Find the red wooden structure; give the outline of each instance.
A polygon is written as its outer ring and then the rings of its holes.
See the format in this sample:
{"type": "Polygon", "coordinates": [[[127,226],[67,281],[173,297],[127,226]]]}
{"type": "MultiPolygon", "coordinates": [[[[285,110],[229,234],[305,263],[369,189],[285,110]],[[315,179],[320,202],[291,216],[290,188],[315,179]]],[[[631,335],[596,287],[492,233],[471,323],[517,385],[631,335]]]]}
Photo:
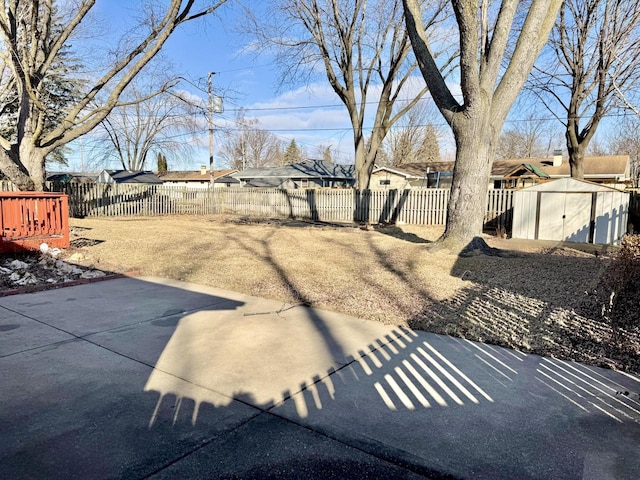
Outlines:
{"type": "Polygon", "coordinates": [[[69,248],[69,225],[68,196],[64,194],[48,192],[0,192],[0,253],[30,250],[38,250],[42,243],[47,243],[50,247],[69,248]]]}

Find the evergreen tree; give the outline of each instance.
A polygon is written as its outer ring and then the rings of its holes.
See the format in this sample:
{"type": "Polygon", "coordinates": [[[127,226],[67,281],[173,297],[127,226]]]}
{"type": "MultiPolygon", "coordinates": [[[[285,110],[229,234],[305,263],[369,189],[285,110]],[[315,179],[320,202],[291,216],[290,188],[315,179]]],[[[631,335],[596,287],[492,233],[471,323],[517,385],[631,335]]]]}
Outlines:
{"type": "Polygon", "coordinates": [[[292,139],[284,154],[284,163],[287,165],[298,163],[302,160],[302,155],[301,151],[297,145],[295,139],[292,139]]]}
{"type": "Polygon", "coordinates": [[[429,162],[441,161],[437,132],[433,124],[428,124],[424,130],[422,143],[420,149],[420,161],[429,162]]]}
{"type": "MultiPolygon", "coordinates": [[[[71,54],[70,45],[64,44],[58,53],[53,59],[50,67],[43,75],[41,79],[41,96],[39,100],[46,107],[42,112],[42,130],[45,134],[57,127],[66,115],[69,109],[81,96],[80,89],[85,83],[77,74],[81,67],[79,59],[71,54]]],[[[12,81],[5,83],[0,90],[0,136],[11,142],[15,142],[17,138],[19,99],[16,82],[12,81]]],[[[46,162],[64,165],[68,165],[66,156],[71,150],[64,145],[57,148],[46,156],[46,162]]],[[[59,35],[64,27],[62,17],[58,15],[56,6],[52,4],[52,22],[51,29],[53,37],[59,35]]],[[[27,10],[18,10],[26,17],[27,10]]]]}
{"type": "Polygon", "coordinates": [[[166,156],[161,152],[160,151],[157,155],[157,170],[162,173],[168,171],[168,166],[166,156]]]}

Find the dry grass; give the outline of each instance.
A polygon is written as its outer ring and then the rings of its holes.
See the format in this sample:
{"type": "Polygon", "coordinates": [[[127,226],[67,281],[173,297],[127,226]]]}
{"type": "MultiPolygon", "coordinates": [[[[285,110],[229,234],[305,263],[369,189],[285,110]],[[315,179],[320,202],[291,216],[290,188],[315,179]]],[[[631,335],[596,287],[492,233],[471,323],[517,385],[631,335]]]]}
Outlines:
{"type": "Polygon", "coordinates": [[[624,351],[611,345],[612,331],[589,297],[612,260],[600,250],[584,252],[563,246],[489,238],[489,244],[507,254],[500,256],[477,256],[469,258],[430,252],[424,243],[438,239],[441,228],[411,226],[378,228],[365,231],[353,226],[316,226],[301,222],[271,221],[249,221],[235,217],[214,216],[205,218],[181,217],[122,219],[93,218],[72,220],[75,245],[85,245],[80,249],[97,268],[119,272],[135,271],[141,274],[167,277],[294,303],[303,303],[368,319],[503,345],[521,350],[638,372],[640,368],[640,330],[628,331],[624,351]]]}

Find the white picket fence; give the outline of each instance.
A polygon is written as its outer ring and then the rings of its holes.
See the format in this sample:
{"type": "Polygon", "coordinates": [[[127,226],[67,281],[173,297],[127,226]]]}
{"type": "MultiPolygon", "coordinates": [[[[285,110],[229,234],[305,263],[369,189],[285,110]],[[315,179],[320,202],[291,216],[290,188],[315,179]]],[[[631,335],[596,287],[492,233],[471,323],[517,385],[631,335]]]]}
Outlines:
{"type": "Polygon", "coordinates": [[[5,180],[0,180],[0,192],[8,192],[17,191],[19,190],[11,181],[5,180]]]}
{"type": "MultiPolygon", "coordinates": [[[[331,222],[341,222],[400,223],[426,225],[445,225],[449,193],[449,189],[377,190],[360,192],[352,189],[302,189],[294,190],[239,188],[202,189],[157,185],[107,184],[69,184],[65,185],[49,185],[50,190],[61,191],[69,195],[70,215],[75,217],[94,216],[155,216],[179,214],[200,215],[227,213],[240,215],[281,218],[297,218],[331,222]]],[[[512,190],[490,190],[488,194],[485,224],[510,228],[512,201],[512,190]]]]}

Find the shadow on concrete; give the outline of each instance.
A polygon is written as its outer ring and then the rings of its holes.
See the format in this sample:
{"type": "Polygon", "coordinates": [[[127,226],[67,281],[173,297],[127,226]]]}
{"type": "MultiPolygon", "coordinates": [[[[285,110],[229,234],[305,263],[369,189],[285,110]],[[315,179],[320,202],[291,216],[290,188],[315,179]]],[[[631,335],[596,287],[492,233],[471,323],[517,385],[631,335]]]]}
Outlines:
{"type": "MultiPolygon", "coordinates": [[[[271,266],[298,305],[270,312],[244,325],[241,335],[248,335],[249,350],[236,353],[233,367],[243,391],[228,393],[233,399],[250,404],[265,413],[286,420],[429,478],[516,478],[541,476],[550,471],[565,479],[593,469],[593,434],[623,451],[637,434],[640,420],[640,401],[615,392],[640,385],[638,379],[571,363],[448,336],[431,336],[406,327],[385,327],[384,334],[377,331],[362,335],[365,325],[348,335],[338,334],[337,320],[319,311],[306,308],[310,303],[272,250],[269,237],[259,240],[259,248],[238,237],[229,239],[271,266]],[[269,329],[287,321],[287,333],[295,345],[270,336],[269,329]],[[559,418],[582,418],[577,428],[566,426],[559,418]],[[258,361],[251,357],[255,344],[261,345],[258,361]],[[552,451],[544,447],[553,436],[556,448],[552,451]],[[527,461],[513,462],[527,451],[527,461]]],[[[538,328],[547,343],[555,340],[547,325],[555,320],[563,327],[593,328],[582,319],[572,320],[560,296],[548,302],[492,285],[479,286],[474,283],[447,302],[433,302],[433,308],[419,314],[412,322],[437,319],[438,311],[450,310],[443,318],[450,319],[453,312],[461,321],[457,325],[474,324],[465,332],[502,344],[505,337],[514,343],[530,341],[534,320],[542,322],[538,328]]],[[[214,351],[190,361],[180,371],[207,381],[228,370],[230,351],[214,351]]],[[[185,356],[180,337],[196,331],[182,319],[162,355],[185,356]]],[[[370,248],[377,253],[380,265],[410,289],[416,289],[409,274],[393,265],[372,241],[370,248]]],[[[170,393],[169,399],[181,397],[179,385],[170,388],[150,377],[144,390],[170,393]]],[[[536,256],[497,251],[491,261],[520,261],[536,256]]],[[[616,456],[615,467],[623,476],[631,472],[616,456]]],[[[462,256],[453,271],[468,267],[467,258],[462,256]]],[[[177,467],[167,471],[181,474],[185,471],[177,467]]],[[[156,369],[165,370],[161,356],[156,369]]]]}
{"type": "MultiPolygon", "coordinates": [[[[386,326],[305,308],[305,298],[265,242],[261,252],[235,238],[252,255],[262,255],[289,286],[299,305],[251,306],[248,298],[211,294],[211,289],[171,281],[161,284],[128,278],[104,283],[100,289],[87,286],[0,299],[0,306],[32,333],[31,338],[46,338],[40,328],[56,338],[0,358],[0,374],[6,381],[0,395],[0,427],[10,441],[0,446],[0,467],[11,478],[34,476],[53,478],[125,477],[294,478],[330,474],[342,478],[406,478],[414,474],[437,478],[508,478],[539,477],[553,466],[560,479],[575,476],[591,462],[594,427],[602,443],[622,450],[637,432],[640,402],[614,393],[639,381],[629,376],[627,382],[592,368],[445,336],[428,335],[409,328],[386,326]],[[554,437],[554,449],[548,449],[548,438],[554,437]]],[[[620,466],[621,479],[635,463],[620,466]]],[[[411,278],[395,270],[401,282],[411,278]]]]}
{"type": "MultiPolygon", "coordinates": [[[[197,412],[207,405],[221,410],[230,405],[194,395],[189,390],[194,383],[256,408],[274,421],[282,419],[427,478],[523,478],[526,473],[535,477],[551,470],[561,478],[570,478],[582,473],[589,466],[593,437],[623,450],[633,443],[640,421],[640,402],[615,392],[640,382],[631,376],[623,383],[615,373],[446,336],[428,335],[403,327],[388,327],[385,334],[372,333],[353,343],[351,336],[334,335],[341,320],[301,306],[263,318],[242,328],[240,335],[261,337],[259,353],[227,338],[236,348],[233,362],[228,361],[228,351],[189,349],[183,337],[203,336],[202,329],[189,327],[189,319],[181,319],[146,384],[145,391],[157,393],[163,414],[154,409],[149,426],[152,430],[164,414],[170,422],[191,422],[195,429],[201,425],[197,412]],[[286,346],[266,333],[277,318],[285,322],[307,323],[307,336],[299,335],[299,327],[289,326],[297,346],[286,346]],[[224,392],[226,381],[219,379],[223,375],[234,375],[236,385],[244,385],[243,390],[224,392]],[[157,372],[171,373],[170,389],[157,372]],[[579,424],[566,425],[560,418],[581,420],[579,424]],[[548,438],[554,438],[554,449],[548,449],[548,438]],[[329,354],[318,362],[318,351],[329,354]],[[525,451],[527,460],[516,461],[525,451]]],[[[218,458],[221,446],[215,440],[181,465],[169,466],[165,476],[183,476],[204,461],[218,458]]],[[[273,463],[270,443],[256,448],[261,460],[250,459],[250,470],[241,462],[236,467],[236,476],[267,474],[273,463]]],[[[293,452],[280,466],[304,472],[305,466],[293,452]]],[[[307,459],[307,468],[323,471],[330,464],[307,459]]],[[[363,471],[339,476],[361,478],[363,471]]],[[[632,471],[620,464],[622,477],[632,471]]]]}

